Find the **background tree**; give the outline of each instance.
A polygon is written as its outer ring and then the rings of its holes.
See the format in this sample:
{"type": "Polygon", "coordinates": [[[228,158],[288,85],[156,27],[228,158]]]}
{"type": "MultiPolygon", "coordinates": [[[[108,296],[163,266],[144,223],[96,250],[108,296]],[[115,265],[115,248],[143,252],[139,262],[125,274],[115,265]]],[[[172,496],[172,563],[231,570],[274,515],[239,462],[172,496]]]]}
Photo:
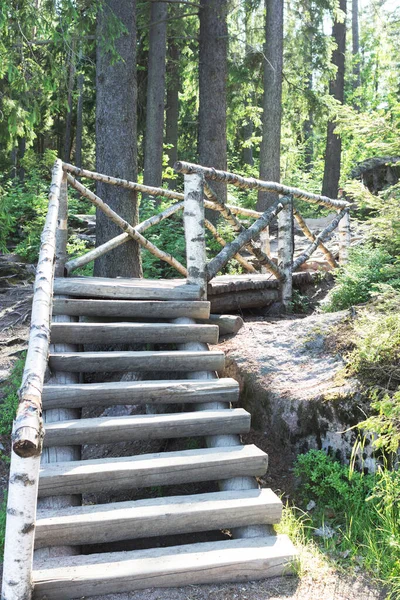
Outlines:
{"type": "MultiPolygon", "coordinates": [[[[346,34],[346,0],[340,0],[339,4],[340,12],[336,17],[333,27],[332,34],[333,39],[336,45],[332,55],[332,63],[337,67],[336,76],[331,82],[329,92],[334,99],[343,104],[344,100],[345,68],[346,34]]],[[[338,191],[341,169],[341,156],[342,144],[341,137],[335,131],[336,124],[331,118],[328,123],[325,157],[325,163],[322,190],[322,194],[334,198],[338,195],[338,191]]]]}
{"type": "Polygon", "coordinates": [[[145,142],[144,157],[144,184],[160,187],[162,183],[162,169],[165,99],[166,53],[167,20],[168,10],[168,3],[151,1],[148,65],[145,142]]]}
{"type": "MultiPolygon", "coordinates": [[[[227,0],[200,0],[199,75],[199,106],[198,129],[198,146],[199,162],[206,166],[212,166],[219,169],[226,169],[227,165],[226,107],[227,77],[227,59],[228,37],[227,18],[228,4],[227,0]]],[[[224,184],[214,182],[213,187],[222,200],[226,200],[226,188],[224,184]]]]}
{"type": "MultiPolygon", "coordinates": [[[[132,0],[107,0],[99,11],[97,33],[96,94],[96,171],[118,177],[135,181],[137,177],[136,112],[136,3],[132,0]],[[117,17],[120,31],[114,46],[110,47],[108,40],[117,17]]],[[[138,277],[142,274],[139,248],[135,241],[130,241],[96,260],[94,270],[95,276],[114,277],[138,277]]],[[[98,195],[129,223],[135,226],[138,217],[137,196],[135,192],[98,183],[97,188],[98,195]]],[[[104,216],[101,211],[97,211],[96,244],[101,244],[120,233],[120,229],[104,216]]]]}
{"type": "MultiPolygon", "coordinates": [[[[264,70],[264,88],[262,138],[260,153],[260,179],[280,182],[280,155],[282,108],[282,84],[283,62],[283,2],[279,0],[266,0],[265,43],[264,70]]],[[[258,192],[257,210],[264,211],[276,200],[276,195],[271,193],[258,192]]]]}

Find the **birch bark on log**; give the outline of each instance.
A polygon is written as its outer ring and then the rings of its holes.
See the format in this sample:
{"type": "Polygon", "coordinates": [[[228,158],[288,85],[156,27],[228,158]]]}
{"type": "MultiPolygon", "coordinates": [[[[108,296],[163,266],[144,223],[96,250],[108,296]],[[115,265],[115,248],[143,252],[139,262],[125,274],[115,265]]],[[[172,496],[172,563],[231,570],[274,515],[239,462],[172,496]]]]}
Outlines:
{"type": "Polygon", "coordinates": [[[206,250],[205,241],[203,192],[204,180],[201,175],[195,174],[193,175],[186,175],[184,179],[184,193],[185,197],[184,206],[184,223],[186,246],[187,272],[187,279],[189,284],[194,284],[200,286],[201,291],[200,300],[206,300],[207,294],[206,263],[206,250]]]}
{"type": "Polygon", "coordinates": [[[293,199],[291,198],[289,203],[286,204],[278,216],[278,262],[285,276],[280,285],[281,299],[282,304],[286,307],[288,307],[292,299],[292,275],[293,253],[293,199]]]}
{"type": "Polygon", "coordinates": [[[320,243],[325,241],[329,239],[332,235],[334,230],[337,228],[340,221],[346,214],[349,210],[345,209],[340,211],[336,217],[332,221],[318,236],[316,236],[315,240],[301,255],[297,257],[293,264],[293,271],[297,270],[312,254],[316,250],[320,243]]]}
{"type": "MultiPolygon", "coordinates": [[[[82,256],[67,262],[65,266],[67,274],[71,273],[72,271],[85,265],[96,259],[98,257],[126,242],[130,237],[127,232],[113,238],[104,244],[90,251],[82,256]]],[[[152,226],[158,223],[179,211],[183,209],[184,204],[182,203],[177,203],[158,214],[153,216],[134,227],[135,230],[140,233],[152,226]]]]}
{"type": "MultiPolygon", "coordinates": [[[[214,204],[214,210],[218,210],[231,226],[236,233],[241,233],[247,231],[240,221],[232,214],[233,212],[232,207],[222,203],[208,183],[205,183],[205,192],[207,196],[214,204]]],[[[259,248],[254,243],[251,239],[244,247],[253,254],[257,259],[261,267],[263,265],[279,279],[283,276],[283,275],[278,266],[259,248]]],[[[257,218],[262,217],[263,213],[257,213],[256,211],[252,211],[257,215],[257,218]]],[[[207,202],[205,204],[207,207],[207,202]]]]}
{"type": "MultiPolygon", "coordinates": [[[[67,254],[67,236],[68,200],[66,174],[64,174],[62,180],[59,207],[58,224],[56,235],[56,256],[55,273],[56,277],[63,276],[67,254]]],[[[81,454],[79,446],[44,448],[42,453],[41,464],[80,460],[81,454]]],[[[38,500],[38,509],[48,509],[52,510],[81,505],[81,498],[78,494],[73,496],[65,496],[42,498],[38,500]]],[[[44,411],[43,418],[45,423],[71,420],[80,418],[80,409],[58,408],[44,411]]],[[[49,557],[75,555],[79,553],[79,548],[71,546],[59,546],[55,547],[44,547],[34,553],[34,560],[42,560],[49,557]]],[[[75,384],[79,382],[79,375],[75,373],[56,372],[47,384],[75,384]]],[[[73,352],[78,350],[77,346],[70,344],[53,344],[49,347],[51,352],[73,352]]],[[[67,322],[78,321],[76,317],[59,315],[54,317],[54,322],[67,322]]]]}
{"type": "MultiPolygon", "coordinates": [[[[312,242],[315,242],[316,236],[309,228],[305,221],[295,208],[293,212],[295,218],[299,226],[307,238],[312,242]]],[[[318,246],[326,257],[329,264],[335,269],[338,265],[334,257],[325,245],[321,241],[318,246]]]]}
{"type": "Polygon", "coordinates": [[[2,600],[30,600],[32,591],[32,570],[40,458],[43,431],[41,415],[41,397],[49,345],[52,286],[56,242],[55,238],[62,180],[62,160],[57,160],[53,168],[47,217],[42,235],[34,289],[30,334],[27,357],[20,392],[20,402],[13,430],[13,448],[17,450],[19,455],[12,451],[11,458],[3,571],[2,600]]]}
{"type": "MultiPolygon", "coordinates": [[[[207,220],[205,220],[205,224],[206,228],[207,228],[222,247],[226,247],[227,243],[219,234],[217,230],[213,224],[207,220]]],[[[248,271],[251,272],[256,273],[257,271],[252,264],[251,264],[238,253],[232,257],[248,271]]]]}
{"type": "Polygon", "coordinates": [[[175,171],[185,174],[202,173],[207,180],[220,181],[245,189],[253,189],[271,191],[283,195],[288,195],[313,203],[337,209],[351,206],[348,202],[343,200],[334,200],[326,196],[310,193],[300,189],[287,186],[273,182],[268,182],[253,178],[248,178],[232,173],[216,169],[182,161],[178,161],[174,166],[175,171]]]}
{"type": "Polygon", "coordinates": [[[254,223],[246,230],[241,233],[234,241],[229,244],[208,264],[207,271],[208,280],[212,279],[227,263],[233,255],[240,251],[241,248],[258,236],[260,232],[268,226],[273,218],[280,212],[289,201],[288,199],[282,198],[270,208],[254,223]]]}
{"type": "Polygon", "coordinates": [[[351,213],[347,210],[344,215],[340,220],[338,225],[339,233],[339,259],[340,265],[345,265],[348,261],[348,254],[351,242],[350,214],[351,213]]]}
{"type": "Polygon", "coordinates": [[[133,227],[113,210],[95,194],[89,190],[70,175],[67,175],[68,181],[72,186],[80,192],[83,196],[87,198],[111,220],[127,233],[136,241],[144,248],[160,259],[166,262],[175,268],[180,273],[185,277],[187,275],[187,271],[183,265],[169,254],[159,249],[153,244],[145,238],[133,227]]]}
{"type": "Polygon", "coordinates": [[[51,302],[53,287],[55,250],[60,191],[62,179],[62,165],[61,160],[57,160],[53,169],[52,180],[49,196],[49,203],[47,216],[41,239],[41,245],[36,273],[28,350],[24,370],[21,387],[19,393],[20,402],[13,428],[13,449],[19,456],[28,457],[39,455],[41,451],[41,444],[43,432],[41,414],[41,396],[46,368],[49,345],[50,331],[51,302]]]}
{"type": "Polygon", "coordinates": [[[29,458],[21,458],[12,451],[11,456],[10,475],[8,491],[7,514],[3,568],[2,592],[1,596],[2,600],[30,600],[32,592],[32,578],[34,539],[40,462],[40,455],[29,458]]]}

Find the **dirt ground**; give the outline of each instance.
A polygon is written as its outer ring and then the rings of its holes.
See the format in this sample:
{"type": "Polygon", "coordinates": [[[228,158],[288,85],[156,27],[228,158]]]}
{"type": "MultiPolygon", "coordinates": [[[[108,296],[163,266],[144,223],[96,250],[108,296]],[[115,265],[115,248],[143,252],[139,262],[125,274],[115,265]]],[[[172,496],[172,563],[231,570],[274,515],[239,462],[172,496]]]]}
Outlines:
{"type": "MultiPolygon", "coordinates": [[[[148,590],[98,597],[97,600],[383,600],[386,594],[363,577],[361,571],[354,570],[351,576],[332,567],[319,552],[312,552],[299,548],[301,557],[299,576],[286,577],[254,582],[218,585],[189,586],[182,588],[148,590]]],[[[16,359],[26,347],[29,330],[29,310],[32,294],[32,287],[28,279],[29,269],[18,281],[14,278],[1,277],[0,288],[0,398],[9,374],[16,359]]],[[[290,487],[286,461],[273,456],[273,448],[269,448],[271,464],[275,465],[270,475],[266,477],[265,484],[285,495],[290,487]]],[[[6,488],[8,466],[5,460],[1,462],[0,469],[0,492],[6,488]]],[[[9,450],[9,440],[1,440],[2,452],[6,454],[9,450]]],[[[252,317],[252,327],[257,329],[257,321],[252,317]]],[[[260,327],[265,327],[265,323],[260,323],[260,327]]]]}

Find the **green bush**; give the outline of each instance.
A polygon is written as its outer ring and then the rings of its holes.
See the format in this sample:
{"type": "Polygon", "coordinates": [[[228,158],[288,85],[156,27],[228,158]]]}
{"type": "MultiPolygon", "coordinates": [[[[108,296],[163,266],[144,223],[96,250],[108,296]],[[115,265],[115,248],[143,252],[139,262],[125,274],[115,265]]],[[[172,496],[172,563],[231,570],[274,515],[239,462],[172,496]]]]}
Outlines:
{"type": "Polygon", "coordinates": [[[331,290],[323,307],[323,311],[332,312],[345,309],[355,305],[367,302],[371,297],[373,293],[379,290],[379,284],[387,283],[396,289],[400,289],[400,265],[385,248],[366,245],[350,251],[348,263],[337,271],[335,287],[331,290]]]}
{"type": "Polygon", "coordinates": [[[12,424],[15,417],[18,404],[18,390],[20,386],[25,363],[25,352],[16,362],[14,366],[9,379],[4,389],[4,398],[0,406],[0,436],[10,436],[12,428],[12,424]]]}
{"type": "Polygon", "coordinates": [[[334,537],[324,539],[325,548],[337,559],[345,558],[348,564],[362,564],[365,570],[388,586],[388,598],[399,598],[400,591],[400,471],[382,468],[370,476],[355,471],[351,467],[342,465],[321,451],[312,450],[306,454],[298,456],[294,471],[301,480],[301,490],[303,498],[307,501],[314,498],[317,507],[309,514],[313,530],[324,525],[330,527],[335,533],[334,537]]]}

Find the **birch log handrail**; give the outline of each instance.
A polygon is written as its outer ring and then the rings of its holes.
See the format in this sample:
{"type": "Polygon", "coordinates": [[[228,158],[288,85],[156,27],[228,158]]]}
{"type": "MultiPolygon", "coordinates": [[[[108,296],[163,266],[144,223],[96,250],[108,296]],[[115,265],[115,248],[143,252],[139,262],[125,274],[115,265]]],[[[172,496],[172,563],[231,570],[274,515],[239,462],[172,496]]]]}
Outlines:
{"type": "MultiPolygon", "coordinates": [[[[231,209],[232,207],[224,204],[217,196],[211,186],[207,183],[205,183],[204,188],[208,201],[213,203],[214,207],[226,220],[232,227],[235,232],[239,234],[247,230],[234,215],[231,209]]],[[[264,266],[280,280],[284,277],[283,273],[279,266],[274,263],[260,248],[255,245],[253,239],[250,239],[248,243],[245,245],[246,249],[256,257],[260,266],[264,266]]],[[[262,217],[264,213],[259,213],[258,218],[262,217]]],[[[208,203],[206,201],[204,206],[208,207],[208,203]]]]}
{"type": "Polygon", "coordinates": [[[256,237],[264,229],[268,226],[274,217],[282,210],[284,206],[290,202],[290,199],[285,198],[281,198],[273,204],[270,208],[265,211],[261,217],[246,230],[239,234],[239,236],[225,247],[217,256],[210,261],[207,267],[207,274],[208,280],[212,279],[227,263],[231,259],[233,255],[239,252],[248,242],[256,237]]]}
{"type": "MultiPolygon", "coordinates": [[[[66,272],[68,273],[89,263],[113,249],[128,241],[131,237],[128,233],[124,233],[117,236],[79,257],[67,262],[65,265],[66,272]]],[[[152,226],[157,224],[179,211],[183,210],[184,202],[179,202],[169,207],[160,213],[156,214],[135,226],[134,228],[139,234],[152,226]]]]}
{"type": "Polygon", "coordinates": [[[312,244],[298,257],[296,259],[293,263],[292,271],[294,271],[297,269],[307,260],[320,244],[330,238],[334,230],[338,225],[341,219],[348,213],[348,209],[346,208],[339,212],[329,225],[317,236],[315,238],[312,244]]]}
{"type": "MultiPolygon", "coordinates": [[[[218,232],[214,225],[209,221],[205,218],[205,226],[211,233],[218,243],[224,248],[227,244],[227,243],[218,232]]],[[[232,257],[248,271],[254,273],[258,273],[254,266],[241,256],[241,254],[237,253],[232,257]]]]}
{"type": "Polygon", "coordinates": [[[70,184],[85,197],[89,199],[95,206],[104,212],[113,222],[119,226],[132,238],[144,248],[150,251],[153,255],[174,267],[181,274],[186,277],[187,275],[187,269],[176,259],[168,253],[161,250],[144,237],[132,226],[114,211],[100,198],[70,175],[68,173],[67,179],[70,184]]]}
{"type": "Polygon", "coordinates": [[[219,181],[242,188],[249,189],[265,190],[283,195],[290,195],[296,198],[304,200],[332,208],[339,209],[351,206],[349,202],[342,200],[334,200],[325,196],[306,192],[300,189],[287,186],[273,182],[268,182],[252,178],[248,178],[232,173],[183,161],[179,161],[174,164],[174,170],[182,174],[201,173],[209,180],[219,181]]]}
{"type": "MultiPolygon", "coordinates": [[[[308,239],[312,242],[314,242],[317,236],[310,230],[307,224],[303,218],[298,211],[294,207],[293,211],[293,215],[297,222],[300,228],[308,239]]],[[[321,240],[318,245],[320,249],[325,255],[328,262],[333,268],[337,268],[338,264],[333,255],[323,243],[321,240]]]]}
{"type": "Polygon", "coordinates": [[[19,393],[19,405],[13,428],[13,450],[19,457],[32,457],[40,454],[43,434],[43,428],[41,416],[42,409],[41,396],[46,368],[49,345],[52,291],[56,242],[56,233],[62,175],[62,160],[57,160],[53,169],[47,216],[41,239],[41,244],[35,279],[29,342],[24,372],[19,393]]]}

